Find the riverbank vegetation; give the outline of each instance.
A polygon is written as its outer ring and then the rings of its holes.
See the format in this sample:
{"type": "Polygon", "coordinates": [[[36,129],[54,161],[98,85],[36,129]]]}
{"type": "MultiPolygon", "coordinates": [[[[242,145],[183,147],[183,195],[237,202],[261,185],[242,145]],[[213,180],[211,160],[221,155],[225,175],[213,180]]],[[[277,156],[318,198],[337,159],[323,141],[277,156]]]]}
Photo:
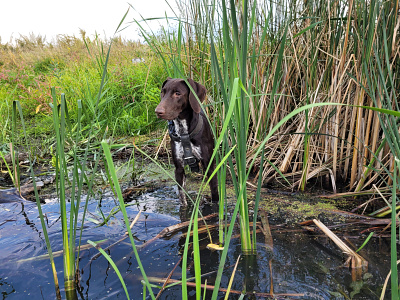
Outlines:
{"type": "MultiPolygon", "coordinates": [[[[323,1],[316,6],[304,6],[302,10],[289,11],[286,6],[280,7],[286,18],[274,16],[267,4],[249,7],[248,14],[254,14],[254,18],[249,18],[246,59],[236,68],[246,69],[246,79],[241,79],[249,94],[249,133],[246,139],[247,165],[251,161],[262,137],[290,112],[306,104],[329,102],[347,105],[329,106],[307,110],[298,115],[275,133],[265,147],[265,167],[262,174],[263,182],[279,181],[283,186],[305,190],[309,181],[317,178],[333,191],[385,191],[392,181],[387,170],[393,170],[394,158],[390,145],[380,125],[378,112],[348,105],[377,106],[397,110],[396,92],[399,88],[399,81],[395,71],[399,64],[398,23],[396,8],[392,2],[384,2],[383,8],[377,6],[380,2],[369,4],[362,1],[352,2],[352,6],[345,9],[339,5],[323,1]],[[285,43],[281,46],[286,24],[285,43]],[[383,87],[379,80],[384,80],[388,88],[383,87]],[[283,180],[276,168],[288,179],[283,180]]],[[[228,64],[227,59],[233,55],[227,45],[235,46],[234,36],[226,36],[219,24],[223,24],[223,16],[211,11],[200,3],[188,3],[188,18],[194,21],[189,24],[182,21],[173,31],[165,31],[156,36],[146,35],[148,43],[125,41],[119,38],[113,39],[104,94],[100,102],[98,121],[111,127],[110,134],[118,136],[148,133],[155,129],[156,118],[152,112],[159,99],[159,86],[167,75],[192,77],[206,85],[209,93],[207,105],[212,122],[218,125],[216,132],[220,130],[223,120],[219,118],[222,105],[217,72],[224,76],[229,72],[235,73],[234,66],[228,64]],[[221,64],[220,70],[215,70],[212,54],[221,64]],[[209,30],[216,33],[212,44],[206,34],[209,30]]],[[[14,45],[2,44],[0,48],[0,96],[3,100],[0,109],[3,119],[0,138],[2,147],[10,141],[11,102],[18,99],[28,122],[39,126],[29,126],[32,133],[42,137],[51,130],[49,121],[51,97],[50,89],[53,85],[58,93],[65,93],[71,115],[75,116],[77,111],[76,100],[84,99],[85,115],[84,122],[94,117],[91,113],[102,72],[104,52],[110,41],[104,41],[97,37],[87,37],[83,30],[80,37],[59,36],[56,41],[48,44],[42,36],[20,36],[14,45]]],[[[238,39],[243,38],[238,27],[238,39]]],[[[227,77],[222,83],[228,84],[227,77]]]]}
{"type": "Polygon", "coordinates": [[[15,44],[2,44],[0,48],[0,96],[2,100],[0,106],[0,112],[3,117],[0,140],[2,145],[7,144],[10,140],[11,109],[13,100],[19,100],[28,123],[29,134],[44,139],[51,132],[52,121],[50,104],[52,100],[50,89],[54,86],[58,95],[64,92],[72,119],[77,117],[77,100],[82,99],[84,107],[83,128],[87,125],[92,118],[96,118],[101,127],[110,126],[110,134],[119,136],[128,135],[146,134],[155,129],[156,118],[153,112],[159,100],[159,83],[167,75],[163,67],[147,46],[137,42],[125,41],[119,38],[104,41],[97,36],[89,37],[82,30],[81,37],[69,36],[60,36],[54,41],[48,44],[41,35],[22,36],[16,40],[15,44]],[[106,52],[111,41],[113,45],[110,55],[105,88],[100,101],[98,115],[93,115],[94,105],[101,80],[106,52]]]}

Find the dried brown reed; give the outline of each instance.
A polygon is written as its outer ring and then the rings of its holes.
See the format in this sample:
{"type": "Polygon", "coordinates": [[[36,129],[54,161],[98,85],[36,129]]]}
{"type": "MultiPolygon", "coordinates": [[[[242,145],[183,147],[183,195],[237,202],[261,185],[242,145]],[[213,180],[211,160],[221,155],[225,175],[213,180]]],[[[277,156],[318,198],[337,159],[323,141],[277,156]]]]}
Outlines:
{"type": "MultiPolygon", "coordinates": [[[[387,2],[355,0],[350,2],[321,1],[317,3],[305,1],[301,4],[278,2],[275,11],[269,2],[256,3],[257,17],[254,23],[253,35],[248,37],[247,86],[251,95],[249,113],[251,128],[247,144],[248,150],[247,159],[248,165],[253,160],[257,147],[263,139],[263,135],[294,109],[307,104],[325,102],[344,104],[348,106],[323,106],[304,111],[278,130],[265,146],[266,161],[262,174],[264,184],[273,180],[288,186],[276,169],[280,170],[290,182],[289,189],[304,189],[308,180],[317,179],[336,193],[337,186],[345,186],[347,190],[359,191],[369,189],[375,184],[379,188],[384,188],[391,184],[390,172],[384,170],[393,171],[394,157],[384,138],[377,112],[358,106],[374,106],[374,99],[365,90],[367,78],[363,65],[373,58],[373,49],[384,37],[389,43],[391,68],[398,67],[400,59],[398,1],[387,2]],[[278,62],[277,56],[283,24],[289,24],[281,70],[274,70],[278,62]],[[280,83],[272,100],[275,74],[280,71],[280,83]],[[386,18],[386,38],[382,35],[380,19],[384,14],[386,18]],[[266,15],[266,11],[273,11],[275,15],[266,15]],[[265,36],[263,36],[265,26],[269,27],[265,36]]],[[[213,94],[208,97],[209,110],[217,110],[220,96],[211,73],[211,50],[205,31],[220,32],[218,13],[218,4],[214,4],[215,22],[214,27],[205,23],[206,13],[210,13],[201,2],[195,4],[187,3],[183,19],[187,20],[185,42],[168,44],[169,53],[164,54],[186,62],[184,72],[194,75],[207,85],[213,94]],[[177,51],[171,51],[171,47],[182,47],[177,51]]],[[[222,39],[215,42],[221,46],[215,50],[222,62],[230,53],[225,53],[222,39]]],[[[222,125],[217,117],[210,116],[213,123],[222,125]]],[[[400,91],[399,81],[396,73],[394,81],[400,91]]]]}

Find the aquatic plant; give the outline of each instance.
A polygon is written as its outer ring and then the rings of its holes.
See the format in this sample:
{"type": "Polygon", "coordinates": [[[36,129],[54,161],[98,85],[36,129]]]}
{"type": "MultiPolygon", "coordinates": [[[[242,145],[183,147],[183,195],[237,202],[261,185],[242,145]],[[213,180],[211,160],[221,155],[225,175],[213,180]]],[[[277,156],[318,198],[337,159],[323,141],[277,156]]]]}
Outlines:
{"type": "MultiPolygon", "coordinates": [[[[77,299],[76,286],[76,279],[79,262],[79,251],[81,243],[83,225],[93,182],[99,162],[101,158],[101,152],[98,156],[94,168],[89,176],[86,173],[89,149],[92,145],[90,141],[85,140],[85,145],[83,157],[78,154],[79,148],[84,137],[82,125],[83,113],[83,101],[77,100],[77,117],[74,123],[71,120],[65,95],[61,94],[61,100],[59,101],[54,87],[51,91],[53,101],[52,105],[51,103],[55,140],[55,167],[57,194],[59,199],[63,247],[64,287],[67,299],[77,299]],[[82,201],[84,183],[86,183],[89,189],[87,193],[81,224],[78,224],[78,215],[82,201]],[[80,235],[78,241],[78,253],[76,253],[77,234],[80,227],[80,235]],[[68,166],[70,159],[72,159],[72,172],[69,171],[68,166]],[[69,196],[67,192],[67,186],[71,191],[69,196]],[[66,206],[69,201],[69,212],[66,206]]],[[[51,247],[37,191],[35,177],[32,164],[32,159],[30,159],[31,165],[31,177],[33,178],[36,201],[38,207],[43,233],[45,238],[53,273],[57,298],[61,299],[59,284],[51,247]]],[[[98,61],[102,68],[101,81],[96,100],[90,108],[91,99],[86,99],[85,103],[96,116],[104,94],[103,89],[106,83],[107,67],[111,49],[111,44],[107,51],[102,58],[98,61]]],[[[20,115],[26,145],[26,150],[28,150],[28,142],[21,105],[18,101],[14,101],[13,108],[13,116],[16,116],[17,107],[20,115]]],[[[97,118],[92,118],[89,127],[86,128],[89,137],[93,136],[95,129],[99,126],[97,118]]],[[[13,118],[13,123],[16,123],[16,118],[13,118]]]]}
{"type": "MultiPolygon", "coordinates": [[[[216,156],[218,161],[233,146],[237,146],[226,167],[222,166],[218,174],[221,199],[220,204],[220,244],[229,247],[230,228],[222,226],[227,223],[224,202],[226,173],[229,168],[239,204],[231,217],[235,220],[238,211],[243,253],[250,253],[255,250],[255,237],[251,241],[247,206],[246,187],[250,172],[257,177],[257,187],[254,216],[256,220],[260,186],[274,179],[291,188],[306,190],[308,180],[317,178],[326,183],[336,192],[336,182],[348,182],[353,191],[368,190],[374,183],[382,187],[392,187],[394,173],[386,167],[395,165],[394,149],[386,144],[387,133],[381,131],[380,124],[392,128],[392,140],[398,141],[397,96],[399,81],[393,72],[381,71],[375,62],[385,57],[381,70],[398,66],[399,47],[396,43],[398,3],[361,0],[341,3],[329,1],[298,3],[294,1],[276,3],[252,1],[195,1],[182,2],[182,16],[176,15],[177,29],[166,28],[160,37],[148,31],[137,21],[147,42],[162,59],[171,77],[194,77],[208,86],[210,94],[204,107],[209,113],[210,121],[215,127],[215,138],[223,137],[216,156]],[[381,77],[378,83],[367,89],[369,74],[366,66],[379,72],[371,78],[381,77]],[[386,44],[386,55],[374,57],[372,49],[384,40],[386,44]],[[390,101],[385,109],[380,110],[382,100],[374,102],[383,91],[390,101]],[[226,113],[234,105],[231,123],[225,119],[226,113]],[[379,121],[378,112],[383,113],[388,120],[379,121]],[[390,86],[386,91],[383,82],[389,79],[390,86]],[[381,22],[383,15],[388,16],[388,21],[381,22]]],[[[221,277],[225,248],[216,282],[221,277]]]]}
{"type": "MultiPolygon", "coordinates": [[[[380,127],[384,134],[384,138],[374,156],[374,160],[382,166],[387,178],[388,184],[392,184],[391,191],[391,203],[387,203],[387,207],[391,213],[391,295],[392,299],[399,299],[399,290],[397,251],[397,229],[398,215],[395,211],[398,209],[400,182],[398,179],[400,172],[400,135],[399,131],[400,123],[400,114],[392,114],[393,111],[399,113],[398,88],[396,84],[397,78],[396,71],[396,62],[393,57],[393,51],[395,48],[392,31],[395,27],[396,19],[391,12],[391,7],[387,6],[380,8],[378,0],[371,3],[368,33],[369,39],[367,45],[362,45],[361,50],[365,55],[366,59],[362,61],[362,71],[360,84],[373,102],[379,123],[380,127]],[[379,155],[384,147],[389,148],[391,154],[390,162],[389,166],[386,159],[379,155]]],[[[362,184],[374,169],[372,162],[365,167],[363,176],[360,181],[362,184]]],[[[385,291],[383,289],[381,299],[384,297],[385,291]]],[[[399,21],[397,21],[397,29],[400,25],[399,21]]]]}
{"type": "MultiPolygon", "coordinates": [[[[30,173],[33,180],[34,191],[35,195],[36,204],[38,208],[39,216],[47,249],[49,256],[51,268],[55,285],[55,290],[57,299],[61,299],[61,295],[59,285],[56,268],[54,262],[53,253],[48,234],[46,224],[42,210],[37,188],[36,183],[34,170],[33,165],[33,160],[30,151],[28,151],[29,160],[30,166],[30,173]]],[[[29,148],[28,140],[27,136],[25,123],[22,111],[22,108],[19,101],[13,101],[13,118],[14,118],[13,122],[17,123],[17,109],[18,111],[20,120],[23,133],[25,140],[25,147],[27,151],[29,148]]]]}
{"type": "MultiPolygon", "coordinates": [[[[124,220],[125,224],[135,256],[137,262],[141,272],[144,279],[144,296],[147,288],[152,299],[155,299],[154,293],[146,275],[146,273],[140,259],[134,240],[128,217],[126,210],[124,201],[118,179],[115,169],[111,154],[109,145],[105,140],[101,143],[105,156],[110,173],[111,178],[119,203],[119,207],[123,215],[124,220]]],[[[127,291],[126,286],[120,273],[110,257],[103,251],[101,251],[102,255],[106,257],[116,271],[120,280],[122,284],[128,299],[129,299],[129,295],[127,291]]],[[[90,242],[94,247],[97,244],[90,242]]]]}

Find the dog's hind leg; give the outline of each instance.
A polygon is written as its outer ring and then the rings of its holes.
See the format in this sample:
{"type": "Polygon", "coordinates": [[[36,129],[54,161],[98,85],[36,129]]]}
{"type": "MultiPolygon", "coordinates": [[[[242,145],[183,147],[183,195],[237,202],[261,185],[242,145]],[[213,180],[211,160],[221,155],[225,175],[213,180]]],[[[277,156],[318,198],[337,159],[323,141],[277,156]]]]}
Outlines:
{"type": "MultiPolygon", "coordinates": [[[[219,201],[218,183],[217,174],[215,174],[209,183],[211,194],[211,198],[213,203],[218,203],[219,201]]],[[[208,179],[210,174],[211,175],[215,169],[215,162],[213,161],[207,174],[206,175],[208,179]]],[[[203,169],[206,170],[209,163],[209,160],[204,160],[200,161],[202,162],[203,169]]]]}
{"type": "Polygon", "coordinates": [[[210,186],[212,202],[214,203],[218,203],[219,201],[218,184],[217,174],[215,174],[215,175],[210,181],[209,186],[210,186]]]}

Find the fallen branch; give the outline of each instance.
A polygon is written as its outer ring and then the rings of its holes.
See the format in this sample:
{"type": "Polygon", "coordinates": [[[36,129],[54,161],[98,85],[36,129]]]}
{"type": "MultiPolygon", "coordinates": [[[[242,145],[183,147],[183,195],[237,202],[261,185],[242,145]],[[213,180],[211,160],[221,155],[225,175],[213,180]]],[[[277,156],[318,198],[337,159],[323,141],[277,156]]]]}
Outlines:
{"type": "MultiPolygon", "coordinates": [[[[21,186],[19,191],[17,188],[1,189],[0,190],[0,203],[6,203],[17,202],[26,201],[28,200],[24,198],[34,192],[34,186],[32,182],[28,182],[21,186]]],[[[53,183],[55,176],[53,178],[53,176],[45,180],[42,180],[36,181],[36,187],[38,191],[47,184],[52,183],[53,183]]]]}
{"type": "MultiPolygon", "coordinates": [[[[164,228],[161,232],[151,239],[143,244],[137,247],[138,248],[143,248],[147,246],[151,243],[158,239],[171,235],[174,233],[179,231],[189,226],[190,222],[191,221],[188,221],[177,224],[164,228]]],[[[203,217],[198,219],[197,221],[199,221],[208,220],[218,216],[218,213],[214,213],[203,217]]]]}
{"type": "MultiPolygon", "coordinates": [[[[353,192],[337,193],[329,195],[320,195],[317,197],[332,199],[332,198],[347,197],[351,197],[358,196],[375,194],[377,190],[373,189],[371,190],[363,191],[353,192]]],[[[380,190],[382,191],[380,192],[389,192],[390,190],[390,188],[385,188],[380,190]]]]}
{"type": "Polygon", "coordinates": [[[321,222],[318,220],[314,219],[313,222],[346,254],[349,256],[349,257],[346,263],[350,262],[352,271],[356,271],[351,273],[354,281],[361,277],[363,269],[367,270],[368,262],[362,257],[345,244],[342,240],[321,222]]]}
{"type": "MultiPolygon", "coordinates": [[[[189,226],[190,222],[191,221],[189,221],[177,224],[165,228],[156,236],[143,244],[136,247],[138,249],[144,248],[145,247],[156,240],[172,234],[180,230],[189,226]]],[[[104,251],[108,250],[112,247],[128,238],[128,234],[129,233],[125,232],[124,236],[119,239],[119,240],[105,248],[104,251]]],[[[216,213],[198,219],[198,221],[207,220],[215,217],[219,215],[216,213]]],[[[101,256],[101,253],[98,253],[93,256],[92,257],[86,265],[85,267],[91,263],[94,260],[101,256]]],[[[136,222],[141,212],[141,210],[130,225],[131,229],[136,222]]]]}

